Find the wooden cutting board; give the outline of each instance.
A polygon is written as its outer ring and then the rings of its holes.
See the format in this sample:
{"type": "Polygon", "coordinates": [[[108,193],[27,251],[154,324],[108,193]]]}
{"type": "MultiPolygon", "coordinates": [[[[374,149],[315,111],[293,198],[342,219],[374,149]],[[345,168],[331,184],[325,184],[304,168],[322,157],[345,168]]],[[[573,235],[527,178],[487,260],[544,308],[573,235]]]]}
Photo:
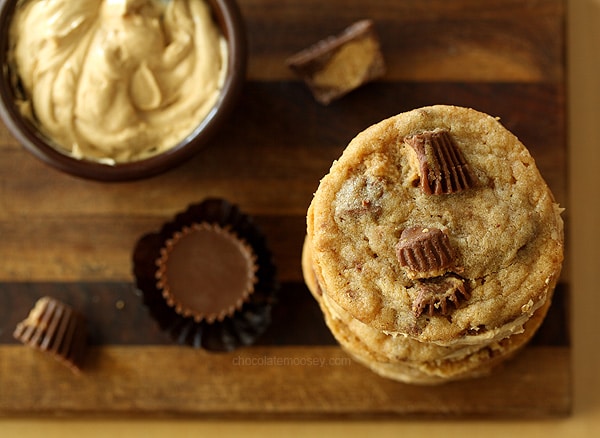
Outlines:
{"type": "Polygon", "coordinates": [[[563,0],[401,0],[238,0],[247,25],[249,48],[248,80],[242,98],[227,127],[191,161],[161,176],[132,183],[107,184],[77,179],[47,167],[20,147],[2,124],[0,127],[0,416],[85,416],[251,418],[339,418],[478,417],[529,418],[569,415],[572,406],[569,326],[568,322],[569,274],[564,270],[550,314],[533,342],[517,357],[488,378],[434,387],[409,386],[380,378],[349,359],[335,343],[301,278],[300,259],[306,211],[318,182],[354,135],[387,116],[425,105],[441,103],[469,106],[496,116],[529,147],[561,206],[569,207],[566,172],[565,4],[563,0]],[[218,355],[173,344],[148,315],[133,287],[131,256],[136,241],[188,206],[210,196],[224,197],[255,217],[268,237],[282,286],[272,325],[256,346],[218,355]],[[286,57],[364,17],[374,19],[389,70],[383,80],[367,85],[327,107],[320,106],[285,66],[286,57]],[[60,364],[13,341],[12,330],[41,295],[51,295],[68,302],[85,313],[89,321],[91,345],[84,374],[76,376],[60,364]]]}

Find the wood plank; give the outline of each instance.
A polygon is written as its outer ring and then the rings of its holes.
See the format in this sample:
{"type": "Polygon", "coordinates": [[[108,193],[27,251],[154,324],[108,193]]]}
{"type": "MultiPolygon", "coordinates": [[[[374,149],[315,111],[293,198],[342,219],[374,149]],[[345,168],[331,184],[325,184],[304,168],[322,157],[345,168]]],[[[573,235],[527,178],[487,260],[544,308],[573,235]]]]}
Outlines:
{"type": "MultiPolygon", "coordinates": [[[[131,283],[110,282],[68,283],[54,283],[29,282],[25,283],[0,283],[0,340],[0,344],[18,344],[12,337],[12,333],[18,322],[25,318],[29,310],[40,297],[48,295],[67,303],[85,315],[87,320],[89,344],[94,346],[111,345],[167,345],[173,343],[166,334],[160,331],[157,324],[142,304],[142,299],[131,283]]],[[[327,328],[318,305],[301,280],[296,282],[284,282],[281,286],[272,314],[272,324],[257,341],[257,345],[268,346],[284,346],[297,345],[310,346],[335,344],[333,337],[327,328]]],[[[568,317],[570,297],[567,284],[561,283],[556,288],[552,306],[544,322],[530,344],[537,346],[569,347],[568,317]]]]}
{"type": "Polygon", "coordinates": [[[335,1],[305,0],[301,2],[273,0],[239,0],[247,24],[251,54],[248,74],[254,79],[277,80],[293,77],[284,62],[287,57],[322,38],[337,33],[354,21],[365,18],[374,19],[385,52],[388,69],[386,80],[397,81],[488,81],[559,82],[564,80],[564,41],[558,41],[556,36],[565,35],[564,2],[552,0],[493,0],[425,1],[417,0],[335,1]]]}
{"type": "Polygon", "coordinates": [[[249,49],[248,81],[239,104],[227,125],[201,153],[177,169],[147,180],[112,185],[78,179],[51,169],[26,152],[0,123],[0,329],[0,416],[114,416],[220,418],[411,418],[418,417],[519,418],[568,416],[572,406],[569,319],[569,274],[565,268],[548,316],[530,346],[490,378],[430,388],[409,386],[382,379],[348,359],[332,339],[316,304],[301,281],[300,257],[306,209],[318,182],[354,135],[379,120],[416,107],[440,103],[469,106],[496,116],[527,145],[560,204],[568,207],[566,128],[565,0],[403,0],[330,0],[238,0],[247,25],[249,49]],[[155,231],[176,213],[209,196],[223,196],[254,216],[268,238],[282,285],[279,303],[274,308],[272,325],[255,346],[227,354],[213,354],[174,345],[148,315],[133,287],[131,269],[132,247],[141,235],[155,231]],[[324,108],[316,103],[304,85],[284,66],[286,57],[364,17],[374,19],[389,69],[385,77],[324,108]],[[71,303],[89,317],[91,351],[83,375],[76,376],[56,362],[18,344],[10,334],[37,298],[47,293],[71,303]]]}
{"type": "MultiPolygon", "coordinates": [[[[15,143],[0,143],[0,152],[6,156],[0,162],[0,220],[22,214],[40,215],[85,214],[103,215],[120,214],[171,214],[207,195],[222,195],[239,202],[252,213],[304,214],[319,180],[353,137],[372,124],[403,111],[439,103],[469,106],[501,118],[503,124],[523,141],[531,151],[560,202],[566,200],[564,172],[566,168],[565,94],[563,84],[480,83],[373,83],[326,108],[316,104],[304,86],[296,82],[249,82],[241,100],[229,123],[204,150],[186,164],[155,178],[123,184],[110,184],[88,181],[62,174],[44,165],[15,143]]],[[[0,132],[7,129],[0,124],[0,132]]]]}
{"type": "Polygon", "coordinates": [[[529,147],[558,201],[563,205],[567,204],[564,92],[560,87],[550,84],[477,84],[455,83],[421,84],[375,84],[348,97],[343,103],[327,108],[319,107],[299,84],[288,82],[275,84],[254,82],[248,85],[239,110],[233,115],[232,124],[240,129],[223,131],[212,145],[186,164],[163,175],[147,180],[123,184],[106,184],[87,181],[61,174],[39,162],[23,150],[10,148],[3,151],[4,159],[0,160],[0,233],[3,237],[0,255],[6,262],[0,266],[0,281],[38,280],[124,280],[130,278],[130,253],[136,240],[143,234],[153,231],[177,212],[207,196],[221,196],[240,205],[248,213],[264,216],[265,230],[273,243],[276,256],[288,255],[279,261],[286,282],[299,274],[297,259],[288,256],[299,251],[298,241],[303,234],[301,223],[318,182],[354,135],[374,122],[409,108],[440,102],[476,107],[494,114],[529,147]],[[277,225],[281,216],[286,217],[296,216],[293,227],[286,231],[277,225]],[[488,100],[489,96],[504,96],[498,100],[488,100]],[[291,240],[294,244],[286,250],[284,245],[291,240]]]}
{"type": "Polygon", "coordinates": [[[177,347],[96,347],[91,349],[85,373],[77,376],[53,359],[41,360],[37,351],[24,351],[20,346],[0,346],[0,375],[5,376],[0,394],[0,416],[90,416],[234,418],[238,419],[327,418],[366,419],[378,418],[449,417],[538,418],[565,416],[571,412],[569,348],[539,347],[529,348],[491,377],[427,388],[395,382],[381,378],[348,358],[339,347],[255,347],[228,354],[214,355],[203,351],[177,347]]]}
{"type": "MultiPolygon", "coordinates": [[[[169,221],[172,217],[102,216],[65,216],[42,217],[21,217],[21,221],[0,221],[0,235],[4,237],[0,252],[5,259],[1,269],[0,281],[132,281],[132,252],[137,241],[142,235],[158,231],[163,222],[169,221]]],[[[278,278],[282,281],[302,281],[300,258],[305,231],[305,216],[282,216],[254,216],[255,221],[265,234],[278,269],[278,278]]]]}

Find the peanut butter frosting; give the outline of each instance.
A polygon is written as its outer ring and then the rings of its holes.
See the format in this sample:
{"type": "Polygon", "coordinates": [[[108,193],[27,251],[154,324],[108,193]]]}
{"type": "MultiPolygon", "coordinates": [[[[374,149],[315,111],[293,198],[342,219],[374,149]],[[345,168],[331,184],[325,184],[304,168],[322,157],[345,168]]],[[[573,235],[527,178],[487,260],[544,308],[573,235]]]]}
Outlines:
{"type": "Polygon", "coordinates": [[[202,0],[176,0],[167,2],[156,0],[54,0],[48,1],[31,0],[23,2],[17,9],[10,29],[12,66],[18,75],[24,98],[19,103],[22,113],[32,120],[60,151],[75,157],[112,164],[139,160],[158,154],[175,146],[193,132],[215,105],[227,71],[227,47],[224,37],[212,17],[210,7],[202,0]]]}

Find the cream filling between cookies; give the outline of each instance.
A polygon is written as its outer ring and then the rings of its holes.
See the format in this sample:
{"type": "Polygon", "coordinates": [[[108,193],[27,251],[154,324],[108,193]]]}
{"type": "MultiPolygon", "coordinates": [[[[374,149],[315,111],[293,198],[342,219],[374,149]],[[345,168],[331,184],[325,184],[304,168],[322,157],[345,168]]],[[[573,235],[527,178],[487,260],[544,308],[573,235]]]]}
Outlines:
{"type": "MultiPolygon", "coordinates": [[[[392,338],[398,338],[395,336],[391,336],[383,331],[379,331],[365,324],[351,316],[332,300],[328,297],[326,292],[323,291],[322,299],[325,305],[331,314],[332,317],[340,321],[362,341],[367,344],[357,332],[351,328],[351,324],[356,324],[364,330],[375,336],[379,334],[383,334],[392,338]]],[[[434,361],[455,360],[459,360],[485,347],[494,342],[493,340],[482,344],[466,346],[449,352],[435,359],[434,361]]],[[[403,336],[401,337],[415,343],[420,343],[420,341],[407,337],[403,336]]],[[[424,362],[406,357],[404,361],[411,362],[424,362]]],[[[451,348],[449,347],[435,345],[441,348],[451,348]]]]}
{"type": "MultiPolygon", "coordinates": [[[[332,332],[347,352],[357,361],[383,376],[411,383],[433,384],[438,382],[458,379],[486,374],[494,364],[490,363],[480,368],[472,366],[471,359],[485,350],[502,350],[501,344],[503,340],[486,342],[482,345],[444,347],[433,344],[428,347],[449,349],[449,353],[427,359],[420,359],[410,358],[411,345],[399,356],[394,353],[393,348],[378,352],[372,351],[371,344],[382,336],[388,337],[382,332],[370,327],[351,316],[342,308],[329,298],[327,294],[318,281],[310,253],[310,245],[305,239],[302,257],[302,267],[307,286],[321,307],[332,332]],[[358,344],[356,348],[351,346],[348,339],[334,324],[338,324],[357,338],[358,344]],[[381,353],[379,359],[377,353],[381,353]],[[356,324],[358,328],[352,326],[356,324]],[[361,331],[365,330],[366,334],[361,331]]],[[[540,308],[531,300],[521,308],[523,313],[531,313],[532,317],[540,308]]],[[[403,342],[404,337],[397,342],[415,343],[414,347],[418,349],[420,342],[407,337],[403,342]]],[[[408,346],[398,345],[399,353],[408,346]]],[[[395,337],[390,336],[388,341],[394,342],[395,337]]],[[[545,300],[539,301],[547,303],[547,295],[545,300]]],[[[551,285],[551,278],[546,283],[551,285]]]]}
{"type": "MultiPolygon", "coordinates": [[[[521,307],[522,314],[508,323],[500,327],[486,331],[478,335],[465,336],[449,343],[431,342],[431,344],[445,348],[460,347],[438,358],[437,360],[459,360],[481,349],[514,335],[523,333],[525,330],[524,326],[539,309],[543,307],[548,298],[548,293],[554,282],[552,277],[548,277],[545,282],[546,288],[540,295],[539,301],[535,302],[531,299],[521,307]]],[[[380,333],[393,338],[403,338],[415,342],[421,342],[404,333],[379,330],[370,327],[352,316],[332,299],[328,296],[327,292],[316,276],[312,260],[310,244],[305,239],[302,260],[304,275],[307,280],[307,284],[318,301],[322,301],[333,318],[337,319],[350,329],[349,322],[356,323],[374,335],[380,333]],[[317,291],[312,288],[318,288],[321,293],[319,298],[317,291]]],[[[477,327],[471,329],[476,332],[477,327]]]]}
{"type": "MultiPolygon", "coordinates": [[[[464,336],[450,342],[431,342],[441,346],[466,345],[481,345],[482,343],[489,344],[502,340],[515,334],[519,334],[524,332],[524,324],[532,317],[534,313],[544,305],[548,296],[547,288],[541,295],[539,300],[535,303],[531,300],[521,307],[522,314],[508,323],[496,328],[490,329],[486,328],[484,332],[480,334],[464,336]]],[[[381,331],[385,334],[394,337],[409,337],[406,333],[387,331],[381,331]]],[[[471,328],[472,331],[477,331],[480,329],[476,326],[471,328]]],[[[550,278],[547,279],[546,285],[550,285],[550,278]]]]}

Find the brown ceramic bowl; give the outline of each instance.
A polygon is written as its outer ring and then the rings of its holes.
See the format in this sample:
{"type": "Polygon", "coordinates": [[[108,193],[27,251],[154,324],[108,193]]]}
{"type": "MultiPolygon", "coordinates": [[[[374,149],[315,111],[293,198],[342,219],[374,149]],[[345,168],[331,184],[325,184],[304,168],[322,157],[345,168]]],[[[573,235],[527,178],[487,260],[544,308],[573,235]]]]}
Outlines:
{"type": "Polygon", "coordinates": [[[15,103],[15,91],[7,63],[9,44],[8,29],[18,0],[0,0],[0,65],[2,69],[0,76],[0,115],[8,128],[17,140],[29,151],[48,164],[66,173],[85,178],[104,181],[122,181],[139,179],[155,175],[172,168],[193,156],[202,147],[207,144],[218,129],[223,125],[236,103],[245,82],[247,50],[244,22],[235,0],[207,0],[213,9],[216,20],[220,25],[228,43],[228,55],[229,67],[223,88],[216,104],[205,118],[188,137],[170,149],[158,155],[136,161],[111,165],[83,159],[77,159],[62,153],[49,144],[45,138],[32,123],[21,115],[15,103]]]}

